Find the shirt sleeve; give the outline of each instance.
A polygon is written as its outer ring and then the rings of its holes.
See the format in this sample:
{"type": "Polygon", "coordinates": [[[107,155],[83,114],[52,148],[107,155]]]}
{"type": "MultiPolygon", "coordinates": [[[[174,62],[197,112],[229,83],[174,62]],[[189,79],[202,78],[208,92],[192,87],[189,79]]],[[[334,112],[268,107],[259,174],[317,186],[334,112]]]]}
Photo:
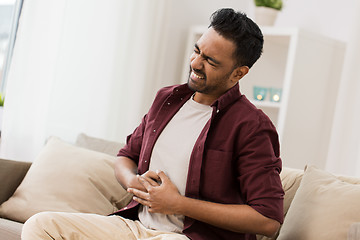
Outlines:
{"type": "Polygon", "coordinates": [[[139,163],[139,157],[140,155],[143,138],[146,125],[147,115],[145,115],[142,119],[142,121],[139,126],[135,129],[133,133],[128,136],[127,135],[126,145],[121,149],[120,150],[117,156],[122,156],[127,157],[131,159],[137,164],[139,163]]]}
{"type": "Polygon", "coordinates": [[[252,131],[249,131],[249,135],[245,138],[240,155],[238,158],[238,180],[242,194],[245,198],[245,202],[261,214],[269,218],[276,220],[281,223],[283,222],[283,203],[284,193],[280,177],[282,165],[280,158],[278,136],[274,126],[270,121],[261,121],[252,131]]]}

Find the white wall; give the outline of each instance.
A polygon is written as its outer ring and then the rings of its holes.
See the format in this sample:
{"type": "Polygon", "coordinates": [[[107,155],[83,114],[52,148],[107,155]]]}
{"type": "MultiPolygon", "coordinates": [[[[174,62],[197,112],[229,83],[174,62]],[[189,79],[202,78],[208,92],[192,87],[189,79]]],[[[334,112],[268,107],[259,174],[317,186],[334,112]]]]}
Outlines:
{"type": "Polygon", "coordinates": [[[360,14],[356,12],[355,4],[357,0],[344,0],[340,1],[332,0],[284,0],[284,7],[276,23],[277,26],[295,26],[340,40],[344,41],[348,41],[353,30],[351,27],[354,13],[360,14]]]}

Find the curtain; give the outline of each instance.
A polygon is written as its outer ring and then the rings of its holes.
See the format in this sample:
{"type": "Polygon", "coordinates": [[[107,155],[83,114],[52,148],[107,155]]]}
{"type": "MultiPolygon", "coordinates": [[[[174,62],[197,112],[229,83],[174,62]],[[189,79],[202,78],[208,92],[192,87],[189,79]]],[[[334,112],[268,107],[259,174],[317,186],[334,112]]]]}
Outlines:
{"type": "Polygon", "coordinates": [[[100,1],[90,0],[24,0],[13,56],[9,72],[2,130],[0,153],[1,157],[25,161],[33,161],[49,136],[54,135],[70,142],[74,141],[78,133],[83,132],[93,136],[124,142],[125,137],[138,125],[142,116],[146,111],[156,91],[160,86],[160,76],[165,66],[160,60],[165,52],[168,11],[171,1],[163,0],[106,0],[100,1]]]}
{"type": "Polygon", "coordinates": [[[348,43],[344,64],[344,68],[339,91],[334,119],[332,134],[330,144],[330,149],[328,155],[326,169],[332,172],[343,174],[360,176],[360,107],[360,100],[359,96],[360,90],[360,69],[358,65],[360,61],[360,14],[360,2],[356,0],[356,9],[353,21],[349,24],[352,30],[350,39],[348,43]]]}

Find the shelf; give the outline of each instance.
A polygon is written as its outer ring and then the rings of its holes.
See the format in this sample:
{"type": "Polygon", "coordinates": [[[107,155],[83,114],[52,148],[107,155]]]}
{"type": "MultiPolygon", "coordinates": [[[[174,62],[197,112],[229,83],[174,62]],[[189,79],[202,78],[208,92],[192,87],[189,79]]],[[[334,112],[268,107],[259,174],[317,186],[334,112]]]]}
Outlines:
{"type": "Polygon", "coordinates": [[[266,101],[250,100],[255,106],[259,107],[276,108],[280,108],[281,106],[281,102],[276,102],[266,101]]]}

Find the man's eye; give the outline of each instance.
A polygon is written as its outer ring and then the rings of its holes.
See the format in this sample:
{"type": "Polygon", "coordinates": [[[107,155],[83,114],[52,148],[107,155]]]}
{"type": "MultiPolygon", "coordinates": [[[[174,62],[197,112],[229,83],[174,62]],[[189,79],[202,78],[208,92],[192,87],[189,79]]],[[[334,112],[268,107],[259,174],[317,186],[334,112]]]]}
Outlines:
{"type": "Polygon", "coordinates": [[[215,63],[210,60],[207,60],[210,65],[215,67],[217,65],[215,63]]]}
{"type": "Polygon", "coordinates": [[[194,51],[196,54],[200,54],[200,53],[198,49],[194,49],[194,51]]]}

